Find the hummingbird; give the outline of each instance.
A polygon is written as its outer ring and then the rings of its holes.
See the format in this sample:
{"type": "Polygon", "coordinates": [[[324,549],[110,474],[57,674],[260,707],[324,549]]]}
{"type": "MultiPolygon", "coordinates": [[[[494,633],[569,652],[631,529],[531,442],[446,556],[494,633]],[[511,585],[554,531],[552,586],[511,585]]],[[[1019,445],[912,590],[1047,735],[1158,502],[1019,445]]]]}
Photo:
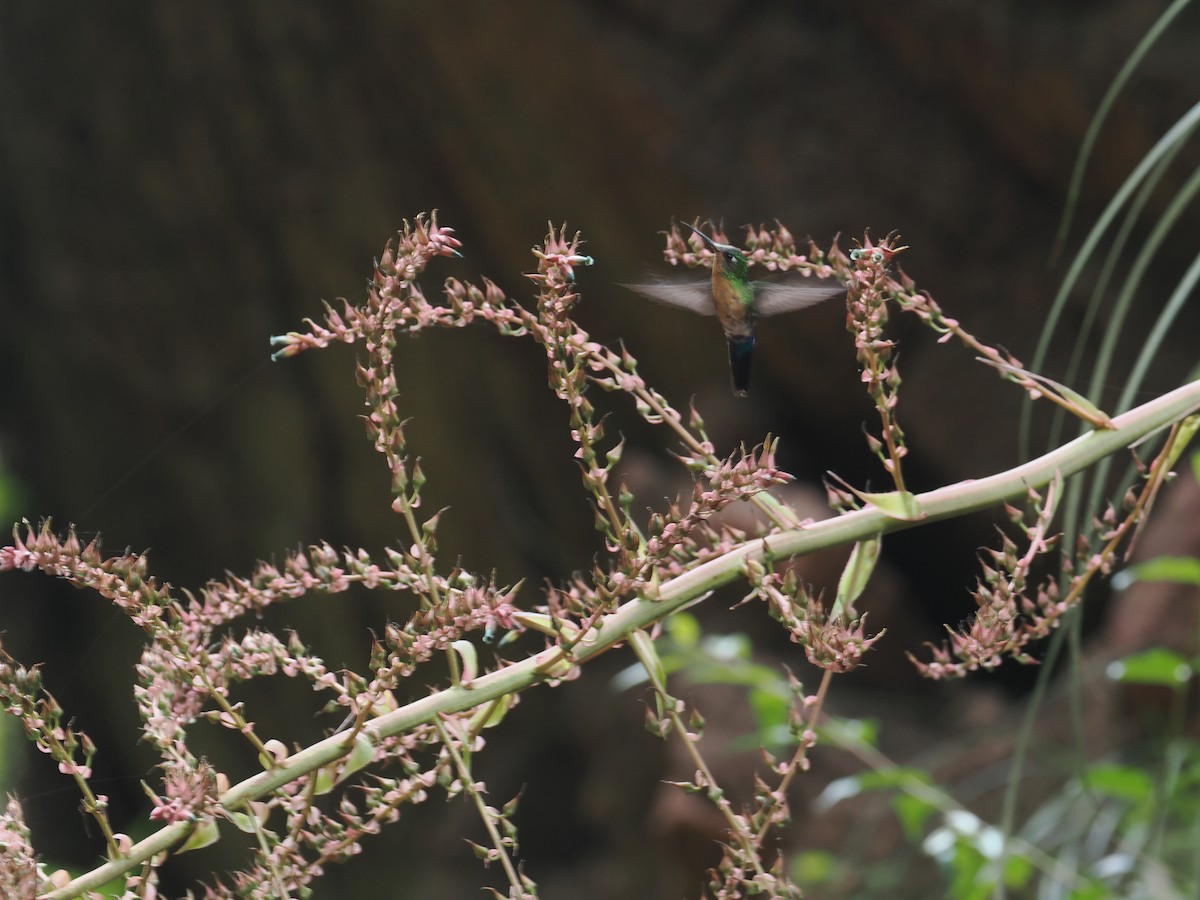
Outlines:
{"type": "Polygon", "coordinates": [[[733,394],[740,398],[748,395],[757,318],[801,309],[843,294],[845,289],[829,278],[808,284],[764,280],[750,281],[745,253],[735,246],[721,243],[686,222],[681,224],[698,237],[713,253],[711,285],[704,282],[680,283],[666,281],[624,286],[655,301],[687,309],[702,315],[716,315],[727,340],[733,394]]]}

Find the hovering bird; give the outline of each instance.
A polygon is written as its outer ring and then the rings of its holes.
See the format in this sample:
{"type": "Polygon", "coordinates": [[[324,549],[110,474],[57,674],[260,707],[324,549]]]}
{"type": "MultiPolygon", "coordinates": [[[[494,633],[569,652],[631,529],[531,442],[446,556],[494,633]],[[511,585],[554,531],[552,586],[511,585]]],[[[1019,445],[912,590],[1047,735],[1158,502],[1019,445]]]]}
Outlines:
{"type": "Polygon", "coordinates": [[[806,283],[766,280],[750,281],[746,256],[738,247],[719,243],[688,223],[680,223],[704,242],[713,252],[711,283],[665,281],[646,284],[629,284],[624,286],[660,303],[685,308],[702,315],[716,315],[727,339],[733,394],[744,398],[748,393],[757,318],[801,309],[840,295],[846,290],[831,279],[810,280],[806,283]]]}

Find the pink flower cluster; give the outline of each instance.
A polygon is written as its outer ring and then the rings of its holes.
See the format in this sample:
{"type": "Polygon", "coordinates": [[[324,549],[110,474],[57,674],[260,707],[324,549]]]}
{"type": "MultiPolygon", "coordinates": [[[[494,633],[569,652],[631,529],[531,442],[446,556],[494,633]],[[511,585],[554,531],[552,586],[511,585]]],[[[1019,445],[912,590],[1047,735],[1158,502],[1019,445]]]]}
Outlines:
{"type": "Polygon", "coordinates": [[[15,798],[10,797],[0,817],[0,897],[16,900],[31,900],[53,886],[42,865],[38,861],[30,840],[30,831],[24,820],[22,807],[15,798]]]}
{"type": "Polygon", "coordinates": [[[1029,502],[1034,520],[1027,524],[1023,513],[1012,506],[1007,507],[1010,519],[1024,534],[1029,546],[1023,553],[1008,535],[1001,533],[1001,548],[986,551],[995,565],[981,562],[982,571],[973,594],[978,608],[967,625],[956,630],[947,626],[948,640],[940,646],[928,644],[932,657],[930,662],[920,662],[910,653],[909,658],[924,676],[935,679],[963,676],[974,671],[995,669],[1008,657],[1027,665],[1037,661],[1025,651],[1032,642],[1047,636],[1070,604],[1060,598],[1056,575],[1048,576],[1030,597],[1028,586],[1030,572],[1037,558],[1050,552],[1057,544],[1057,536],[1049,534],[1049,526],[1055,512],[1059,488],[1056,483],[1047,493],[1045,500],[1035,491],[1029,490],[1029,502]]]}
{"type": "Polygon", "coordinates": [[[807,659],[815,666],[836,673],[848,672],[858,667],[867,651],[886,633],[885,629],[868,638],[865,633],[865,615],[852,623],[829,617],[821,600],[812,596],[791,570],[783,574],[766,570],[762,563],[747,563],[747,576],[753,588],[749,598],[757,596],[768,602],[770,614],[788,629],[791,639],[804,649],[807,659]]]}
{"type": "MultiPolygon", "coordinates": [[[[687,419],[640,377],[633,355],[595,342],[572,317],[581,299],[575,277],[594,260],[580,252],[580,237],[552,227],[535,255],[535,303],[527,309],[485,279],[478,285],[452,277],[428,297],[417,280],[437,257],[457,257],[461,242],[433,216],[419,216],[385,247],[362,303],[326,304],[322,321],[305,320],[305,330],[273,338],[277,359],[340,343],[362,345],[354,373],[366,399],[366,436],[381,458],[404,539],[378,561],[366,551],[318,544],[178,595],[151,575],[145,553],[102,558],[98,544],[26,523],[0,551],[0,571],[37,570],[100,593],[148,635],[134,690],[146,737],[162,755],[162,793],[152,793],[150,819],[167,824],[233,825],[257,835],[254,863],[204,891],[206,897],[272,897],[304,894],[326,865],[359,854],[362,841],[440,786],[448,795],[471,794],[491,836],[491,846],[473,845],[481,859],[505,866],[512,896],[528,896],[532,885],[508,858],[516,849],[509,812],[486,805],[469,760],[486,745],[481,732],[517,701],[514,693],[499,698],[508,704],[429,718],[404,733],[383,738],[366,720],[398,708],[422,664],[444,656],[456,691],[470,686],[480,667],[467,637],[536,627],[561,658],[539,675],[548,685],[578,676],[580,662],[570,651],[629,598],[654,599],[672,577],[743,546],[745,535],[713,517],[734,502],[749,501],[779,530],[801,523],[769,490],[793,479],[776,465],[776,440],[719,457],[695,408],[687,419]],[[440,562],[438,543],[440,512],[426,517],[421,507],[425,475],[409,448],[392,360],[399,335],[485,322],[505,336],[530,339],[546,359],[548,385],[558,398],[602,544],[590,570],[546,591],[545,604],[526,614],[516,608],[516,591],[440,562]],[[364,673],[329,669],[294,632],[285,635],[242,624],[274,606],[314,593],[335,595],[354,587],[404,593],[409,603],[375,641],[364,673]],[[238,688],[252,678],[304,678],[324,698],[323,712],[346,714],[345,757],[292,778],[283,741],[261,738],[238,688]],[[597,387],[627,401],[645,422],[665,428],[678,443],[676,457],[695,479],[690,497],[645,518],[630,489],[616,478],[625,442],[609,438],[592,389],[597,387]],[[221,807],[227,778],[193,753],[194,732],[208,724],[229,730],[261,766],[291,781],[232,809],[221,807]],[[356,772],[369,764],[392,766],[387,776],[356,772]]],[[[696,751],[697,776],[686,787],[708,794],[722,812],[731,836],[710,887],[716,897],[800,896],[779,863],[770,869],[763,860],[766,834],[786,821],[789,778],[806,766],[830,675],[854,670],[885,632],[867,635],[864,617],[850,621],[830,612],[794,575],[752,557],[743,564],[751,589],[825,675],[817,694],[806,698],[795,683],[791,725],[799,747],[793,762],[770,769],[783,778],[775,787],[758,780],[754,810],[737,814],[696,751]]],[[[903,249],[892,234],[878,243],[868,237],[848,254],[811,244],[801,254],[791,233],[780,225],[747,229],[744,244],[750,265],[840,279],[847,287],[847,323],[881,427],[868,443],[902,492],[905,439],[896,417],[900,383],[895,344],[886,334],[890,302],[919,316],[945,339],[955,335],[1012,379],[1050,395],[1055,389],[976,341],[890,264],[903,249]]],[[[1149,486],[1122,519],[1113,514],[1097,525],[1104,546],[1082,548],[1081,573],[1063,598],[1053,580],[1030,592],[1031,566],[1056,543],[1048,531],[1058,494],[1030,495],[1032,519],[1011,511],[1029,546],[1022,550],[1007,536],[985,563],[975,591],[977,614],[917,667],[932,678],[995,667],[1006,656],[1029,662],[1028,644],[1048,633],[1094,573],[1111,568],[1115,547],[1154,499],[1149,486]]],[[[107,799],[87,787],[95,748],[42,688],[39,670],[20,666],[0,650],[0,701],[84,794],[83,808],[99,823],[114,859],[127,852],[128,840],[107,826],[107,799]]],[[[19,807],[13,800],[0,818],[0,895],[29,896],[48,885],[29,844],[19,807]]],[[[683,725],[684,702],[666,695],[664,675],[651,719],[658,732],[678,731],[693,751],[704,723],[697,710],[683,725]]],[[[711,250],[673,227],[667,235],[666,260],[684,266],[711,265],[711,250]]],[[[129,879],[130,890],[152,895],[157,874],[153,863],[129,879]]],[[[836,507],[855,508],[862,498],[847,486],[829,488],[836,507]]]]}
{"type": "Polygon", "coordinates": [[[646,542],[647,551],[656,558],[664,558],[675,547],[684,543],[694,529],[730,503],[746,499],[771,487],[789,483],[794,477],[775,466],[776,441],[767,443],[755,451],[742,449],[740,453],[722,460],[714,466],[693,458],[683,460],[689,465],[701,467],[701,478],[709,483],[706,488],[701,480],[695,483],[690,504],[686,512],[673,503],[666,514],[652,514],[649,525],[649,536],[646,542]]]}
{"type": "MultiPolygon", "coordinates": [[[[760,265],[769,271],[796,271],[819,278],[848,274],[843,256],[832,265],[810,239],[808,254],[798,253],[795,238],[785,226],[777,222],[775,228],[747,226],[743,244],[748,265],[760,265]]],[[[692,233],[683,234],[677,225],[673,225],[666,235],[665,260],[672,265],[682,265],[686,267],[711,266],[713,251],[692,233]]],[[[709,231],[718,243],[729,243],[729,239],[721,226],[709,231]]]]}

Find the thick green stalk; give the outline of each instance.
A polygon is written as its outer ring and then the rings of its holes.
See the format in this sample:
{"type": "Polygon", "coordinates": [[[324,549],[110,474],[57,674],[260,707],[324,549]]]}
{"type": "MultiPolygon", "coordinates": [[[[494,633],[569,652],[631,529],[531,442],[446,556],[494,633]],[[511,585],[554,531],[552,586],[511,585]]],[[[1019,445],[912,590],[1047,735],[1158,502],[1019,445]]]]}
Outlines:
{"type": "MultiPolygon", "coordinates": [[[[921,494],[916,498],[924,517],[916,521],[896,519],[871,506],[764,538],[752,540],[661,585],[656,598],[637,597],[603,618],[571,648],[571,663],[581,663],[629,640],[635,630],[648,628],[711,589],[741,578],[746,560],[798,556],[833,546],[848,545],[866,538],[984,509],[1003,501],[1024,497],[1028,488],[1048,484],[1059,472],[1067,478],[1200,409],[1200,380],[1181,387],[1113,419],[1114,428],[1093,431],[1016,468],[984,478],[956,483],[921,494]]],[[[367,722],[359,739],[374,739],[404,733],[443,714],[463,712],[564,673],[563,651],[553,646],[525,660],[417,700],[367,722]]],[[[302,775],[330,764],[349,752],[354,742],[352,732],[331,736],[231,788],[219,799],[226,809],[237,810],[302,775]]],[[[62,888],[43,895],[42,900],[64,900],[95,889],[181,841],[193,826],[182,823],[170,825],[133,846],[128,855],[100,866],[62,888]]]]}

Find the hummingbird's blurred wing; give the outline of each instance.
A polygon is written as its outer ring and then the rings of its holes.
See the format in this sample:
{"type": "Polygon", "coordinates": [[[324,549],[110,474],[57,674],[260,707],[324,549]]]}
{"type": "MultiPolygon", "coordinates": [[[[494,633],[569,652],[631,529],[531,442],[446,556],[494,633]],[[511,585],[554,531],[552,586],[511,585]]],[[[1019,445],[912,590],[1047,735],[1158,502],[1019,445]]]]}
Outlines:
{"type": "Polygon", "coordinates": [[[844,294],[846,289],[833,279],[805,279],[801,281],[779,281],[771,279],[765,279],[754,282],[757,311],[760,316],[769,316],[801,309],[844,294]]]}
{"type": "Polygon", "coordinates": [[[701,315],[714,315],[716,311],[712,295],[711,278],[706,277],[701,280],[665,280],[636,284],[623,283],[621,286],[657,302],[686,309],[701,315]]]}

